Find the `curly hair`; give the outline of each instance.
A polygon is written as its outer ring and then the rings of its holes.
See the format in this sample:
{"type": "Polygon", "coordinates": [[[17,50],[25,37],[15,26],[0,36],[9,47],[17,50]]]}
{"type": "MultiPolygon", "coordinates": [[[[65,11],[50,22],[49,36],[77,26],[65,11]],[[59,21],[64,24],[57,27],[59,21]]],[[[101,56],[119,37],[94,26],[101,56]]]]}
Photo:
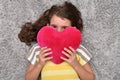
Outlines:
{"type": "Polygon", "coordinates": [[[22,27],[20,33],[18,34],[18,38],[19,38],[21,42],[25,42],[27,45],[31,45],[32,42],[37,42],[36,38],[37,36],[38,31],[44,26],[51,23],[50,22],[50,21],[53,15],[56,15],[62,18],[66,18],[70,20],[72,25],[73,26],[74,26],[82,32],[83,28],[83,22],[82,20],[80,11],[71,3],[70,2],[66,2],[62,5],[54,5],[49,9],[44,12],[40,17],[40,18],[33,23],[29,22],[25,23],[22,27]]]}

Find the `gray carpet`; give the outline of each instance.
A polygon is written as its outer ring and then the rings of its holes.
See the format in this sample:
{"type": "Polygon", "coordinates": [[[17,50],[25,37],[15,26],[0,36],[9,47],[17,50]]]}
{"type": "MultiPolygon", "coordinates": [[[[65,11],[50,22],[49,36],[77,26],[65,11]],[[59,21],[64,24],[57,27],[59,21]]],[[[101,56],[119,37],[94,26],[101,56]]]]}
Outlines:
{"type": "MultiPolygon", "coordinates": [[[[94,71],[96,76],[96,80],[120,80],[120,29],[120,0],[68,0],[70,1],[77,6],[82,13],[84,24],[83,40],[82,44],[90,51],[93,56],[93,58],[90,62],[94,71]]],[[[28,50],[29,50],[29,47],[25,45],[26,44],[20,42],[17,36],[20,30],[21,25],[25,23],[26,22],[30,21],[34,22],[43,11],[49,8],[52,4],[56,4],[56,3],[60,4],[66,0],[0,0],[0,80],[24,80],[24,76],[28,65],[28,62],[25,56],[26,55],[28,50]]]]}

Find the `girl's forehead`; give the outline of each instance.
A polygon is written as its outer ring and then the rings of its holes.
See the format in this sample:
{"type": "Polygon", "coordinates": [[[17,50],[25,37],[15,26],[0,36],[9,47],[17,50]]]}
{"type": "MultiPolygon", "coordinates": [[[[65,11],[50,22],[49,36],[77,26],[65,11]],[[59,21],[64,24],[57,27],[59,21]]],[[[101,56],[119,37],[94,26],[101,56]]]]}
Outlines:
{"type": "Polygon", "coordinates": [[[53,15],[50,21],[50,23],[54,23],[65,24],[71,24],[71,21],[69,19],[57,16],[58,15],[53,15]]]}

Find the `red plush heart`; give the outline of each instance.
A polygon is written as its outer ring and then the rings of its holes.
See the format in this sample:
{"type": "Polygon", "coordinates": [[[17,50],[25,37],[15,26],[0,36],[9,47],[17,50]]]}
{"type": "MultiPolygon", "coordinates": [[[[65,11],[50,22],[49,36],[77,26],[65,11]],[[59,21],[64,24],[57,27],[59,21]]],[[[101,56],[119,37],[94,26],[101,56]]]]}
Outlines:
{"type": "Polygon", "coordinates": [[[47,47],[52,49],[52,54],[50,56],[54,57],[50,60],[56,64],[62,63],[63,61],[64,60],[60,59],[61,56],[65,57],[66,56],[61,53],[64,49],[65,47],[68,48],[70,46],[76,50],[80,44],[82,39],[82,36],[79,30],[77,29],[75,28],[77,27],[68,27],[61,32],[59,32],[54,28],[51,26],[46,26],[44,27],[38,32],[37,39],[39,46],[43,47],[47,46],[47,47]]]}

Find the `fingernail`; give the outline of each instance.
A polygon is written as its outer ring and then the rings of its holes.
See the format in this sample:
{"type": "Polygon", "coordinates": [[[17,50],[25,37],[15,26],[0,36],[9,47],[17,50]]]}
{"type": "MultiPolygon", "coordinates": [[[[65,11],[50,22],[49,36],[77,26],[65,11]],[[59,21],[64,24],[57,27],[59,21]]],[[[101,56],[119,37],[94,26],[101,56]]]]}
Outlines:
{"type": "Polygon", "coordinates": [[[51,48],[47,48],[50,50],[51,50],[51,48]]]}
{"type": "Polygon", "coordinates": [[[63,49],[66,50],[66,48],[63,49]]]}
{"type": "Polygon", "coordinates": [[[46,48],[47,48],[47,46],[43,47],[46,48]]]}

